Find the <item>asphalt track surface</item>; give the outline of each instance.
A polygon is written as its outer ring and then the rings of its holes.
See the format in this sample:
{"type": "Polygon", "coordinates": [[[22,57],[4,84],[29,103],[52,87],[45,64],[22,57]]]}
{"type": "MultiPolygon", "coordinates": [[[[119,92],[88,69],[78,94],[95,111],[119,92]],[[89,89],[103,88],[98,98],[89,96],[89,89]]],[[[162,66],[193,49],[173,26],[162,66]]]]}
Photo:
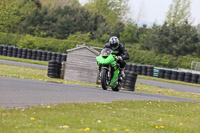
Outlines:
{"type": "Polygon", "coordinates": [[[46,69],[48,69],[48,66],[34,64],[19,62],[5,60],[1,60],[0,58],[0,63],[4,64],[13,65],[27,67],[35,68],[48,70],[46,69]]]}
{"type": "Polygon", "coordinates": [[[78,102],[108,102],[124,100],[149,100],[156,101],[154,100],[172,101],[195,102],[200,102],[200,100],[194,100],[182,98],[165,96],[153,94],[125,91],[121,90],[120,92],[113,92],[112,90],[108,90],[106,91],[100,88],[96,87],[92,87],[76,85],[67,84],[63,84],[51,82],[47,82],[32,80],[21,79],[4,77],[0,77],[0,107],[8,108],[29,106],[45,104],[71,103],[78,102]]]}

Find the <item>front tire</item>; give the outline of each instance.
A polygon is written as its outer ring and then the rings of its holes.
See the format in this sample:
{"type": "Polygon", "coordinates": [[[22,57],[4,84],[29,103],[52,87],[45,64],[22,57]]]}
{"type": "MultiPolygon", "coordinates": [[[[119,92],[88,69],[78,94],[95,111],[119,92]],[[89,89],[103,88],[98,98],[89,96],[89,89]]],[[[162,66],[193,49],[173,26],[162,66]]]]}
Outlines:
{"type": "Polygon", "coordinates": [[[112,90],[118,92],[121,88],[121,86],[118,82],[118,85],[114,88],[112,88],[112,90]]]}
{"type": "Polygon", "coordinates": [[[109,83],[108,71],[109,70],[103,69],[101,73],[101,84],[103,89],[106,90],[108,89],[109,83]]]}

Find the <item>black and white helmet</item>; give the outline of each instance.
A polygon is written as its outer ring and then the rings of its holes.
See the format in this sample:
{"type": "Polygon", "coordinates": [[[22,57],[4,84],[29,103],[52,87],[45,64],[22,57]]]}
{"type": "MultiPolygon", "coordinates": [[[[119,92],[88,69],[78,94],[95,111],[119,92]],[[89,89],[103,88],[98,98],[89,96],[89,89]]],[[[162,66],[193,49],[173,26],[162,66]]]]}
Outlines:
{"type": "Polygon", "coordinates": [[[118,48],[120,43],[119,39],[115,36],[114,36],[110,38],[109,42],[112,49],[114,50],[118,48]]]}

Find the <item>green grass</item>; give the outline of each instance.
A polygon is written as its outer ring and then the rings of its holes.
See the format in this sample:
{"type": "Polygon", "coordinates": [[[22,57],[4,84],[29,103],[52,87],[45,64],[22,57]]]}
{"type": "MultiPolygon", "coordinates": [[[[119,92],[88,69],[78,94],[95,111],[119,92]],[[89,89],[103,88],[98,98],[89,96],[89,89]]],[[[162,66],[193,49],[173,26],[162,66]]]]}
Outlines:
{"type": "Polygon", "coordinates": [[[28,63],[42,65],[48,66],[48,62],[46,61],[41,61],[26,59],[12,57],[2,56],[0,56],[0,59],[5,60],[13,61],[20,62],[28,63]]]}
{"type": "Polygon", "coordinates": [[[136,88],[135,86],[136,90],[134,91],[138,92],[142,92],[156,94],[168,96],[179,97],[185,98],[192,99],[200,100],[200,94],[193,94],[180,91],[176,91],[172,89],[167,89],[160,87],[153,86],[147,85],[140,83],[136,83],[136,88]]]}
{"type": "Polygon", "coordinates": [[[60,83],[64,83],[75,84],[91,86],[98,86],[100,85],[85,83],[81,82],[67,81],[62,79],[58,79],[52,78],[47,77],[47,70],[33,68],[18,66],[4,64],[0,64],[0,76],[3,77],[10,77],[24,79],[37,80],[44,81],[48,81],[60,83]]]}
{"type": "MultiPolygon", "coordinates": [[[[100,85],[86,83],[80,82],[68,81],[61,79],[55,79],[47,77],[47,70],[37,69],[33,68],[29,68],[25,67],[8,65],[4,64],[0,64],[0,76],[5,77],[11,77],[25,79],[37,80],[44,81],[49,81],[61,83],[74,84],[90,86],[95,86],[100,87],[100,85]]],[[[149,93],[158,94],[162,95],[179,97],[193,99],[200,100],[200,95],[177,91],[169,89],[165,89],[160,87],[151,86],[142,84],[137,82],[135,91],[138,92],[145,92],[149,93]]]]}
{"type": "Polygon", "coordinates": [[[80,133],[84,132],[93,133],[100,133],[104,132],[109,133],[124,133],[128,132],[133,133],[199,133],[200,129],[200,117],[199,113],[200,107],[200,103],[196,103],[164,101],[161,102],[157,101],[117,101],[110,103],[76,103],[64,104],[29,107],[24,108],[8,109],[0,109],[0,131],[3,133],[16,133],[14,132],[27,133],[29,132],[34,133],[80,133]]]}
{"type": "Polygon", "coordinates": [[[139,74],[138,78],[152,80],[165,82],[177,84],[186,85],[198,87],[200,87],[200,84],[191,83],[183,82],[174,80],[170,80],[159,78],[146,76],[140,75],[139,74]]]}

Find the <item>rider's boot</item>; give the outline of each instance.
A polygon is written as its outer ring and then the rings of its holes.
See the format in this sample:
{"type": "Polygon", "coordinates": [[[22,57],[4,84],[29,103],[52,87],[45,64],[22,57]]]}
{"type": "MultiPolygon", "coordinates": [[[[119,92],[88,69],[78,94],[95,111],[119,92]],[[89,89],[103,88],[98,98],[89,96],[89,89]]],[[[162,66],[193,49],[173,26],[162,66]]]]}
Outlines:
{"type": "Polygon", "coordinates": [[[120,70],[119,81],[122,82],[123,81],[125,77],[124,68],[120,68],[120,70]]]}
{"type": "Polygon", "coordinates": [[[125,78],[124,68],[120,68],[120,72],[122,77],[125,78]]]}

